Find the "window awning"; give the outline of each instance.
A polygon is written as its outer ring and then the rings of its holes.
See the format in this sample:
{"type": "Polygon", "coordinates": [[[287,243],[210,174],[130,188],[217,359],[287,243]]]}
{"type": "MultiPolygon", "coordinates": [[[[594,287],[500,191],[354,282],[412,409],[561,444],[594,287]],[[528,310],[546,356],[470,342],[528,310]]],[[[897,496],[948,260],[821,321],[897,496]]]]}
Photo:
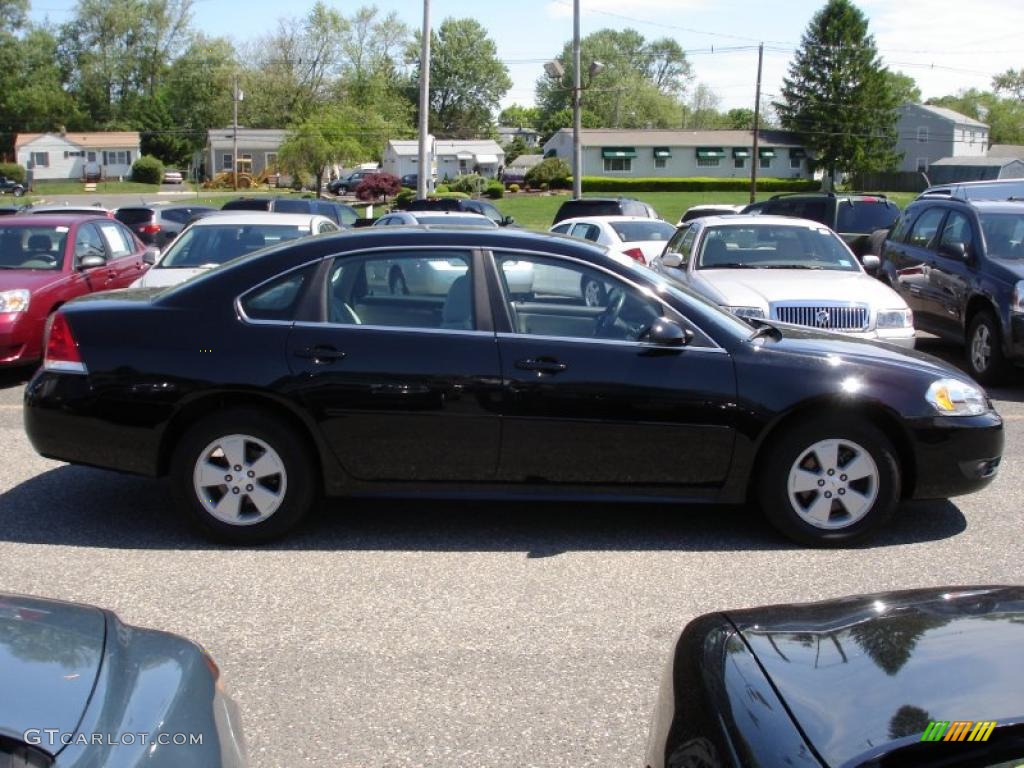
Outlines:
{"type": "Polygon", "coordinates": [[[734,158],[746,158],[750,157],[751,151],[749,148],[733,148],[732,153],[734,158]]]}
{"type": "Polygon", "coordinates": [[[801,159],[806,158],[806,150],[802,148],[791,148],[789,151],[790,158],[797,159],[801,159]]]}
{"type": "Polygon", "coordinates": [[[669,147],[654,147],[653,152],[653,156],[660,159],[663,158],[671,158],[672,156],[671,151],[669,147]]]}
{"type": "Polygon", "coordinates": [[[493,154],[478,154],[476,157],[476,162],[479,164],[498,164],[498,159],[497,155],[493,154]]]}
{"type": "Polygon", "coordinates": [[[774,158],[776,155],[775,148],[759,148],[759,158],[774,158]]]}
{"type": "Polygon", "coordinates": [[[637,157],[637,150],[633,147],[604,147],[602,150],[602,158],[606,159],[623,158],[633,158],[637,157]]]}
{"type": "Polygon", "coordinates": [[[470,160],[474,159],[473,153],[466,151],[461,151],[456,153],[457,159],[462,160],[470,160]]]}
{"type": "Polygon", "coordinates": [[[723,149],[719,147],[696,147],[696,156],[700,159],[716,159],[725,157],[725,153],[723,149]]]}

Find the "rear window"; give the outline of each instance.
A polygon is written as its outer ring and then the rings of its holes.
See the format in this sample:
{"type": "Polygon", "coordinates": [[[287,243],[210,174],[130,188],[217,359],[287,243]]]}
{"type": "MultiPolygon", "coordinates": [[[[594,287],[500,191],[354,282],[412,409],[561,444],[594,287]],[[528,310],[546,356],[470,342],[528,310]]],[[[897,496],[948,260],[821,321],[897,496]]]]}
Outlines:
{"type": "Polygon", "coordinates": [[[239,199],[229,201],[222,206],[222,210],[251,210],[266,211],[270,209],[270,200],[262,199],[239,199]]]}
{"type": "Polygon", "coordinates": [[[650,241],[667,241],[675,232],[675,227],[665,222],[652,219],[645,222],[612,222],[611,226],[622,241],[627,242],[650,241]]]}
{"type": "Polygon", "coordinates": [[[313,212],[313,206],[312,201],[304,200],[279,199],[275,206],[275,211],[282,213],[309,213],[313,212]]]}
{"type": "Polygon", "coordinates": [[[193,268],[219,265],[238,257],[260,249],[305,236],[310,234],[307,228],[295,225],[261,225],[225,225],[195,226],[187,229],[171,246],[155,268],[193,268]]]}
{"type": "Polygon", "coordinates": [[[900,213],[898,206],[888,200],[841,200],[838,205],[837,222],[837,232],[850,233],[869,234],[879,229],[888,229],[895,221],[900,213]]]}
{"type": "Polygon", "coordinates": [[[120,208],[115,213],[115,218],[130,226],[150,222],[154,216],[152,209],[144,208],[120,208]]]}
{"type": "Polygon", "coordinates": [[[462,226],[483,227],[488,228],[496,226],[493,221],[483,216],[478,215],[470,216],[447,215],[427,216],[420,215],[416,217],[419,224],[429,225],[452,226],[462,226]]]}
{"type": "Polygon", "coordinates": [[[579,200],[562,203],[555,220],[559,221],[569,218],[574,218],[590,216],[621,215],[621,214],[646,216],[646,211],[642,210],[638,213],[627,213],[617,201],[596,201],[579,200]]]}

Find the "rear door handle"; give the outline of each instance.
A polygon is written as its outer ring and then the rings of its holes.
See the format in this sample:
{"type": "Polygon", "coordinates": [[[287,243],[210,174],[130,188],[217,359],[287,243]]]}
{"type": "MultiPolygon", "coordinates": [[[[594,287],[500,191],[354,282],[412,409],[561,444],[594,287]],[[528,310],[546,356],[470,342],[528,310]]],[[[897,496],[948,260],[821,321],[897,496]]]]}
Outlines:
{"type": "Polygon", "coordinates": [[[515,363],[516,368],[529,371],[535,371],[539,373],[555,374],[566,370],[568,366],[564,363],[549,357],[541,357],[539,358],[531,358],[520,360],[515,363]]]}
{"type": "Polygon", "coordinates": [[[299,358],[312,360],[313,364],[329,364],[340,360],[344,358],[347,354],[329,345],[315,345],[296,350],[293,355],[299,358]]]}

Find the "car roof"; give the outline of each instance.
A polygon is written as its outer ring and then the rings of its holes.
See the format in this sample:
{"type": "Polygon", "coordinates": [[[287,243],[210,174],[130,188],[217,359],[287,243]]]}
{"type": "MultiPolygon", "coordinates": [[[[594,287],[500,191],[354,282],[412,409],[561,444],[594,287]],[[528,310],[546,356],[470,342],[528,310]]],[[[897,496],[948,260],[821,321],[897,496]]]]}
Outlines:
{"type": "Polygon", "coordinates": [[[686,224],[698,224],[703,227],[710,225],[730,226],[771,225],[820,230],[829,228],[819,222],[813,220],[795,217],[758,214],[735,214],[731,215],[702,217],[686,224]]]}
{"type": "Polygon", "coordinates": [[[254,224],[283,225],[308,225],[316,221],[332,221],[328,218],[319,214],[297,213],[282,213],[259,211],[227,211],[205,216],[194,221],[191,227],[204,226],[254,224]]]}
{"type": "Polygon", "coordinates": [[[68,214],[47,213],[38,215],[20,214],[10,216],[5,216],[2,220],[2,226],[20,225],[31,226],[66,226],[92,220],[111,221],[108,216],[101,214],[91,217],[82,215],[68,214]]]}
{"type": "Polygon", "coordinates": [[[53,213],[60,215],[77,216],[94,214],[101,216],[106,216],[110,213],[110,209],[98,206],[72,205],[37,205],[25,209],[26,213],[30,215],[41,215],[53,213]]]}
{"type": "Polygon", "coordinates": [[[924,204],[933,203],[940,203],[954,207],[959,206],[973,208],[980,212],[990,212],[1024,214],[1024,200],[994,200],[988,199],[966,200],[961,198],[942,195],[928,195],[914,200],[911,204],[917,208],[924,204]]]}
{"type": "Polygon", "coordinates": [[[634,222],[647,223],[663,221],[659,219],[653,219],[649,217],[622,215],[595,215],[591,216],[581,216],[564,219],[553,226],[561,226],[566,224],[604,222],[608,223],[623,222],[634,222]]]}

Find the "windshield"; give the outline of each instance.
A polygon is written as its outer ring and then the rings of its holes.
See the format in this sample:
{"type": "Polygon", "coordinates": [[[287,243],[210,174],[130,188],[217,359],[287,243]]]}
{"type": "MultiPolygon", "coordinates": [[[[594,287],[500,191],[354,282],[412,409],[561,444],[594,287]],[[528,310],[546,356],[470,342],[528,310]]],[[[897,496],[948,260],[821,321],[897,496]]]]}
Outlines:
{"type": "Polygon", "coordinates": [[[447,215],[425,216],[420,215],[416,217],[418,223],[423,225],[458,226],[463,226],[492,228],[496,227],[495,223],[490,219],[482,215],[470,216],[459,216],[447,215]]]}
{"type": "Polygon", "coordinates": [[[839,203],[837,215],[837,231],[844,233],[868,234],[880,229],[885,229],[891,226],[900,213],[898,206],[891,202],[883,199],[864,199],[860,200],[843,200],[839,203]]]}
{"type": "Polygon", "coordinates": [[[806,269],[848,271],[859,271],[859,266],[854,256],[841,240],[829,228],[762,224],[752,224],[742,226],[710,227],[704,232],[697,269],[735,269],[752,268],[775,269],[806,269]]]}
{"type": "Polygon", "coordinates": [[[648,219],[644,221],[630,222],[609,222],[612,228],[623,242],[652,241],[667,241],[675,232],[675,227],[663,221],[648,219]]]}
{"type": "Polygon", "coordinates": [[[8,226],[0,228],[0,269],[11,270],[23,269],[56,271],[62,268],[69,227],[65,226],[8,226]]]}
{"type": "Polygon", "coordinates": [[[985,240],[987,253],[993,256],[1012,259],[1024,259],[1024,214],[1018,213],[986,213],[980,215],[980,221],[985,240]]]}
{"type": "Polygon", "coordinates": [[[310,234],[306,227],[293,225],[245,224],[219,224],[208,226],[195,226],[188,229],[172,244],[155,268],[193,268],[218,265],[259,249],[302,237],[310,234]]]}

